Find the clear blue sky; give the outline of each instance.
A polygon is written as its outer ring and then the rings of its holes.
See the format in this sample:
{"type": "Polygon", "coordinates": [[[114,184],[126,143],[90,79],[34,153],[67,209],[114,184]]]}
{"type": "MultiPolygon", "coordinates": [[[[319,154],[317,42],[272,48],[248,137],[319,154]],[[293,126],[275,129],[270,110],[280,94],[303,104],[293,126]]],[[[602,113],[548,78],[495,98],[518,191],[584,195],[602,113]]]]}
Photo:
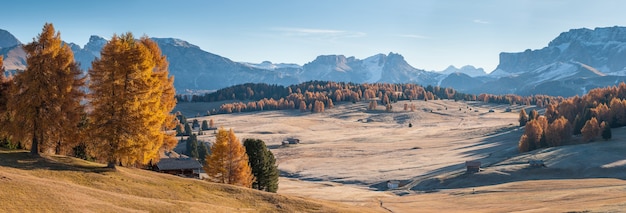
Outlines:
{"type": "Polygon", "coordinates": [[[363,58],[379,53],[400,52],[413,67],[429,70],[442,70],[451,64],[459,67],[468,64],[483,68],[489,73],[497,66],[499,52],[516,52],[544,47],[560,33],[575,28],[589,28],[615,26],[626,26],[626,1],[538,0],[447,1],[441,0],[236,0],[113,0],[105,1],[75,0],[43,1],[16,0],[0,3],[0,28],[9,31],[24,43],[29,42],[39,33],[45,21],[53,23],[65,41],[85,45],[92,34],[108,38],[115,33],[133,32],[136,36],[165,37],[180,38],[198,46],[205,50],[237,61],[258,62],[265,61],[304,64],[323,54],[339,54],[363,58]]]}

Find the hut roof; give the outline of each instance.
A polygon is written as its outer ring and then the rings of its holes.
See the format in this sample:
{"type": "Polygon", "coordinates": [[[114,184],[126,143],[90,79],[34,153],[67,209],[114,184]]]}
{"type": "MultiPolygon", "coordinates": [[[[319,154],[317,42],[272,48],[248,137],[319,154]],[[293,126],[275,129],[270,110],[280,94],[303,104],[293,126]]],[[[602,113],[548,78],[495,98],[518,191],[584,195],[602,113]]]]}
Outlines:
{"type": "Polygon", "coordinates": [[[197,160],[190,158],[162,158],[157,164],[158,169],[161,170],[173,170],[192,169],[198,169],[202,168],[202,166],[197,160]]]}

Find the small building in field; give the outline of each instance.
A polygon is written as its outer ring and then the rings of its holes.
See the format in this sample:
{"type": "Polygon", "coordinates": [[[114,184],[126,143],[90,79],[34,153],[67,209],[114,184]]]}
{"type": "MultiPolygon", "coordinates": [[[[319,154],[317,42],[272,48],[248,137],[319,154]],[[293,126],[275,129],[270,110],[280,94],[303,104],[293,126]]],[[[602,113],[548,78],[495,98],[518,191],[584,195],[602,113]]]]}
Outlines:
{"type": "Polygon", "coordinates": [[[466,169],[466,173],[476,173],[480,171],[481,163],[480,161],[466,161],[465,163],[466,169]]]}
{"type": "Polygon", "coordinates": [[[156,165],[154,169],[159,172],[164,173],[181,176],[183,177],[196,178],[200,179],[202,171],[202,166],[196,159],[190,158],[162,158],[156,165]]]}
{"type": "Polygon", "coordinates": [[[295,144],[299,144],[300,142],[300,140],[296,138],[289,138],[285,139],[283,142],[282,140],[282,145],[295,144]]]}
{"type": "Polygon", "coordinates": [[[546,166],[543,160],[529,160],[529,165],[532,167],[538,168],[541,167],[546,167],[546,166]]]}
{"type": "Polygon", "coordinates": [[[388,182],[387,180],[387,185],[388,189],[396,189],[400,186],[399,185],[400,182],[396,180],[389,180],[388,182]]]}

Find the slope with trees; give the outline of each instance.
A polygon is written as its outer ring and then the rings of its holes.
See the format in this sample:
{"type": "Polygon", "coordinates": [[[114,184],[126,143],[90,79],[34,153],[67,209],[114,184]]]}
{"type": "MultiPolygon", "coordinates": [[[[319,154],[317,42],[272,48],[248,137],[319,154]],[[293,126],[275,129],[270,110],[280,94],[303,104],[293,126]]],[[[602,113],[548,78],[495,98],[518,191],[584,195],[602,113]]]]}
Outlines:
{"type": "MultiPolygon", "coordinates": [[[[597,88],[590,91],[585,95],[581,97],[576,96],[551,104],[547,106],[545,116],[536,116],[534,117],[547,119],[547,125],[536,125],[528,126],[534,121],[533,116],[529,116],[529,121],[527,121],[525,133],[521,136],[518,147],[521,152],[525,152],[544,147],[548,147],[564,145],[573,143],[570,139],[572,134],[581,135],[582,143],[590,142],[600,136],[606,140],[611,138],[611,128],[626,126],[626,83],[622,82],[617,85],[604,88],[597,88]],[[537,147],[537,132],[541,133],[538,139],[546,143],[540,142],[537,147]]],[[[520,117],[520,125],[524,122],[523,116],[521,112],[520,117]]]]}
{"type": "Polygon", "coordinates": [[[539,95],[524,97],[516,95],[496,95],[482,94],[477,96],[458,92],[451,88],[444,88],[437,86],[431,86],[423,87],[415,84],[367,83],[361,84],[325,81],[310,81],[294,85],[286,86],[249,83],[233,86],[202,95],[194,95],[190,97],[183,95],[177,95],[178,101],[205,102],[232,101],[224,104],[219,108],[209,110],[207,114],[244,112],[249,111],[272,110],[298,109],[302,112],[310,111],[315,112],[323,112],[322,108],[315,108],[316,103],[322,102],[326,109],[333,108],[335,103],[346,102],[355,102],[363,100],[376,101],[381,105],[386,107],[391,103],[401,100],[422,100],[447,99],[473,101],[482,101],[486,103],[537,105],[541,107],[548,104],[561,102],[563,97],[554,97],[539,95]]]}

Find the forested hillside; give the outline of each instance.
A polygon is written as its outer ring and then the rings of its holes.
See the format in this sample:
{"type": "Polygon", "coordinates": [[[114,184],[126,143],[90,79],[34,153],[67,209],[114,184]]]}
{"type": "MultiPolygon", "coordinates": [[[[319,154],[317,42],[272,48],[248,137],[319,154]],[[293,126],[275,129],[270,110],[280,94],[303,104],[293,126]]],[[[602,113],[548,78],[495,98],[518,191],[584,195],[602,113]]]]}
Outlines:
{"type": "Polygon", "coordinates": [[[361,84],[325,81],[310,81],[304,83],[287,86],[249,83],[225,88],[212,93],[191,96],[177,95],[178,102],[203,102],[234,101],[223,105],[218,109],[210,109],[206,114],[228,113],[250,111],[269,110],[298,109],[305,111],[321,112],[325,109],[333,107],[335,103],[344,102],[370,101],[385,106],[392,102],[403,100],[419,100],[424,101],[442,99],[447,99],[471,101],[482,101],[488,103],[536,105],[541,106],[561,102],[565,98],[540,95],[525,97],[514,95],[495,95],[483,94],[477,95],[461,93],[452,88],[446,88],[435,86],[428,86],[424,87],[414,84],[395,84],[387,83],[361,84]]]}

